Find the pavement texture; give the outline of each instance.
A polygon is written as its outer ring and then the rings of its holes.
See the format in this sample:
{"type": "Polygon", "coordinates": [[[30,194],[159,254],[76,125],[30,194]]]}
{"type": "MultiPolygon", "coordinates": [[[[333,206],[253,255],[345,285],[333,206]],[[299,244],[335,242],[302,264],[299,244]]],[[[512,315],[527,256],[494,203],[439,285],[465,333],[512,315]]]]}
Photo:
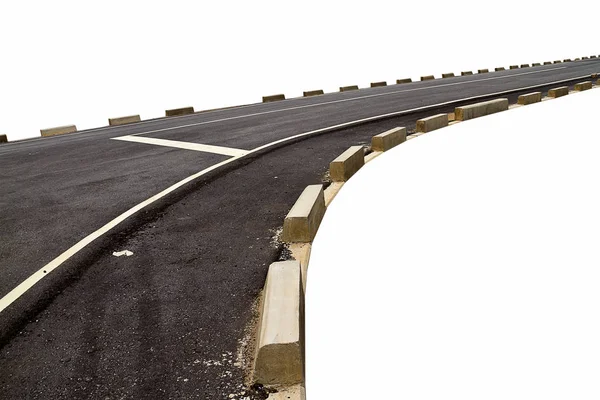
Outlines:
{"type": "MultiPolygon", "coordinates": [[[[196,180],[134,215],[75,255],[0,314],[0,399],[84,398],[265,398],[265,391],[248,389],[245,384],[257,301],[270,263],[287,255],[273,238],[297,197],[307,185],[321,182],[330,162],[351,145],[369,144],[372,136],[399,125],[413,130],[417,118],[453,110],[455,104],[321,135],[248,158],[196,180]],[[112,252],[130,250],[133,256],[114,257],[112,252]]],[[[299,133],[355,119],[597,72],[600,65],[595,61],[560,65],[566,69],[532,68],[369,89],[223,110],[50,138],[29,140],[1,146],[2,194],[0,201],[0,297],[5,295],[25,278],[104,223],[177,181],[227,158],[221,155],[113,140],[109,138],[145,132],[144,136],[247,149],[299,133]],[[432,86],[535,71],[545,72],[436,88],[432,86]]],[[[517,96],[532,89],[508,95],[513,104],[517,96]]]]}

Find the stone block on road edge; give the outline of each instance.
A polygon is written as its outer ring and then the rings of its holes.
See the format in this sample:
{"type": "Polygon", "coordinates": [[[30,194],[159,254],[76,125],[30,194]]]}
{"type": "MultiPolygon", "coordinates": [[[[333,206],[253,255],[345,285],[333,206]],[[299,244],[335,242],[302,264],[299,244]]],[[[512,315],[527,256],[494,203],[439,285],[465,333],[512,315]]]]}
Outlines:
{"type": "Polygon", "coordinates": [[[587,90],[592,89],[592,82],[590,81],[584,81],[586,82],[582,82],[575,84],[574,89],[576,91],[583,91],[587,90]]]}
{"type": "Polygon", "coordinates": [[[556,98],[564,96],[569,94],[569,90],[568,86],[564,86],[560,87],[554,88],[548,91],[548,97],[552,98],[556,98]]]}
{"type": "Polygon", "coordinates": [[[300,263],[296,261],[274,262],[270,265],[265,283],[261,311],[253,376],[253,380],[266,386],[291,385],[301,383],[303,378],[303,352],[301,340],[303,296],[301,285],[300,263]]]}
{"type": "Polygon", "coordinates": [[[442,113],[444,114],[439,114],[429,117],[417,120],[416,125],[416,131],[420,133],[424,133],[428,132],[447,126],[449,121],[448,118],[448,114],[442,113]]]}
{"type": "Polygon", "coordinates": [[[541,102],[542,97],[542,93],[540,92],[532,92],[534,93],[524,94],[519,96],[518,99],[518,104],[523,105],[533,104],[534,103],[541,102]]]}
{"type": "Polygon", "coordinates": [[[323,189],[323,185],[310,185],[306,187],[294,205],[285,218],[283,227],[282,240],[287,243],[300,242],[312,242],[320,225],[326,210],[323,189]]]}
{"type": "Polygon", "coordinates": [[[330,175],[333,182],[344,182],[350,179],[364,164],[364,151],[363,146],[352,146],[330,163],[330,175]]]}
{"type": "Polygon", "coordinates": [[[475,118],[503,111],[508,110],[508,99],[503,98],[473,104],[455,108],[455,121],[464,121],[475,118]]]}
{"type": "Polygon", "coordinates": [[[383,152],[387,151],[396,146],[406,141],[406,127],[397,127],[379,134],[372,137],[371,145],[372,151],[379,151],[383,152]]]}
{"type": "Polygon", "coordinates": [[[65,126],[56,127],[52,128],[42,129],[40,131],[42,137],[46,137],[51,136],[72,133],[77,132],[77,129],[75,125],[69,125],[65,126]]]}
{"type": "Polygon", "coordinates": [[[128,116],[112,118],[109,118],[109,125],[112,126],[123,125],[138,122],[142,121],[141,120],[140,115],[131,115],[133,116],[128,116]]]}
{"type": "Polygon", "coordinates": [[[194,108],[192,107],[183,107],[185,108],[170,109],[165,111],[165,115],[166,117],[175,116],[185,115],[194,113],[194,108]]]}
{"type": "Polygon", "coordinates": [[[283,94],[277,94],[275,95],[263,96],[262,98],[262,102],[264,103],[278,101],[285,100],[285,95],[283,94]]]}

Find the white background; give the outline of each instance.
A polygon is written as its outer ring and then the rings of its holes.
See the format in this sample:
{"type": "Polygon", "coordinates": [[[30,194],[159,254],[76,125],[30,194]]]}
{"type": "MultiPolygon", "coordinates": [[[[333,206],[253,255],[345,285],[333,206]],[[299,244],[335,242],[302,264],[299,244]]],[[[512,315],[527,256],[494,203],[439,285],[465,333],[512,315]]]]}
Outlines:
{"type": "Polygon", "coordinates": [[[81,129],[107,125],[107,118],[140,113],[143,119],[163,116],[165,109],[192,106],[197,110],[257,102],[265,95],[283,93],[288,97],[301,96],[303,90],[322,89],[335,92],[341,86],[352,85],[367,86],[372,82],[433,74],[439,77],[442,73],[586,56],[597,53],[595,23],[575,23],[575,15],[585,15],[590,2],[576,1],[565,3],[513,0],[494,2],[467,0],[459,2],[429,1],[402,2],[373,0],[362,2],[309,0],[300,2],[270,1],[90,1],[3,1],[0,6],[0,133],[7,134],[10,141],[39,135],[39,129],[75,123],[81,129]]]}
{"type": "Polygon", "coordinates": [[[308,400],[331,399],[473,400],[600,399],[600,321],[599,316],[600,294],[600,189],[596,183],[600,164],[597,118],[600,92],[598,88],[456,124],[421,136],[395,147],[363,167],[344,185],[327,210],[313,244],[306,285],[306,387],[308,400]]]}

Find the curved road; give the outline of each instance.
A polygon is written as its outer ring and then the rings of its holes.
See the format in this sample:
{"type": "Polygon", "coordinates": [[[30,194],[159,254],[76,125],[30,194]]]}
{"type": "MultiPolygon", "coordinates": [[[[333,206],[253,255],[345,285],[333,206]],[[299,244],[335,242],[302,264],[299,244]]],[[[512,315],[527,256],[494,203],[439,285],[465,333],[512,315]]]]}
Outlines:
{"type": "Polygon", "coordinates": [[[253,305],[263,285],[269,263],[285,255],[272,237],[304,186],[320,181],[330,161],[350,145],[369,142],[372,135],[394,126],[414,126],[415,119],[487,96],[509,97],[584,80],[600,70],[600,62],[589,60],[322,95],[154,120],[118,127],[108,127],[62,136],[21,141],[0,146],[1,187],[0,222],[0,398],[222,398],[261,397],[261,393],[246,393],[244,388],[245,340],[253,327],[253,305]],[[332,132],[253,151],[283,139],[369,118],[362,125],[342,126],[332,132]],[[132,255],[116,257],[112,252],[131,251],[132,255]],[[170,187],[160,198],[152,197],[170,187]]]}

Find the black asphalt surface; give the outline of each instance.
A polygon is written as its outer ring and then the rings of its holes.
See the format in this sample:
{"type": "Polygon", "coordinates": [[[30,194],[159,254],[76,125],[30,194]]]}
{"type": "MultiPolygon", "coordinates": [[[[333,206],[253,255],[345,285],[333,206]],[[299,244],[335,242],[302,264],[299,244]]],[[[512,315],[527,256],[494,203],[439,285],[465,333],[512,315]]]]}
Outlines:
{"type": "MultiPolygon", "coordinates": [[[[304,187],[321,181],[330,161],[351,145],[369,143],[371,136],[394,126],[413,127],[416,119],[440,111],[452,111],[454,104],[321,135],[254,156],[198,179],[139,212],[74,256],[0,314],[0,399],[91,398],[226,398],[261,397],[260,393],[246,393],[243,374],[247,357],[237,357],[245,337],[253,326],[253,305],[263,285],[269,263],[281,257],[281,248],[271,238],[304,187]],[[114,257],[112,251],[132,250],[132,257],[114,257]]],[[[130,134],[250,150],[281,138],[353,120],[578,77],[598,72],[600,62],[592,60],[377,88],[233,108],[49,138],[29,140],[0,146],[1,195],[0,200],[0,297],[78,241],[128,209],[182,179],[229,157],[200,152],[109,139],[130,134]]],[[[528,89],[507,96],[514,100],[518,94],[535,91],[528,89]]]]}

